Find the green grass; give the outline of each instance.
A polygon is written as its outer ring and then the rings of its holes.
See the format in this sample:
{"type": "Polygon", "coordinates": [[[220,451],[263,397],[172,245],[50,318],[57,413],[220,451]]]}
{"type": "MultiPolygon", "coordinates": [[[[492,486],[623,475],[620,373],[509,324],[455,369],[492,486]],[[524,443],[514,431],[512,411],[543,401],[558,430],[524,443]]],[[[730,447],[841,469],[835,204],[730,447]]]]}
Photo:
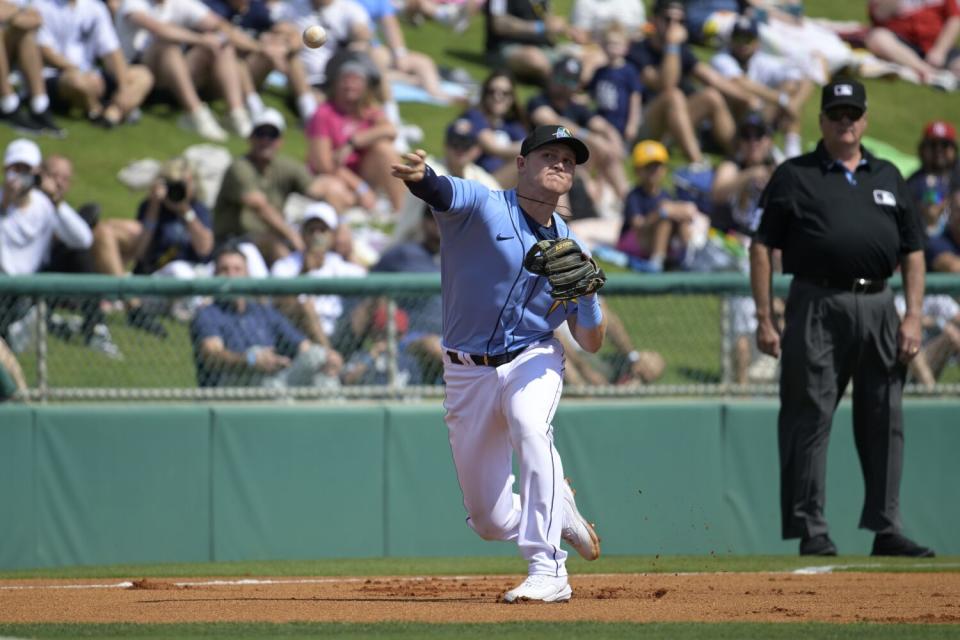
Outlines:
{"type": "Polygon", "coordinates": [[[527,623],[470,624],[380,623],[376,624],[304,623],[271,624],[267,623],[146,624],[0,624],[0,634],[18,637],[47,638],[142,638],[163,639],[280,637],[289,639],[331,637],[346,639],[390,638],[409,639],[450,638],[488,640],[559,640],[565,638],[611,639],[682,640],[739,640],[749,638],[776,640],[843,640],[859,638],[874,640],[899,640],[960,638],[960,626],[943,625],[863,624],[834,625],[817,623],[778,624],[762,623],[734,623],[712,624],[688,623],[653,623],[647,624],[582,622],[564,623],[527,623]]]}
{"type": "MultiPolygon", "coordinates": [[[[306,560],[262,561],[61,567],[0,571],[0,579],[53,578],[187,578],[197,576],[334,576],[489,575],[523,575],[527,569],[524,560],[511,555],[488,557],[427,557],[349,558],[306,560]]],[[[839,570],[872,571],[960,571],[960,557],[946,556],[921,560],[902,558],[873,558],[865,556],[840,556],[828,559],[814,559],[795,556],[729,555],[687,556],[646,556],[607,555],[591,563],[574,557],[567,560],[571,575],[602,574],[748,572],[786,572],[805,567],[831,565],[839,570]]]]}

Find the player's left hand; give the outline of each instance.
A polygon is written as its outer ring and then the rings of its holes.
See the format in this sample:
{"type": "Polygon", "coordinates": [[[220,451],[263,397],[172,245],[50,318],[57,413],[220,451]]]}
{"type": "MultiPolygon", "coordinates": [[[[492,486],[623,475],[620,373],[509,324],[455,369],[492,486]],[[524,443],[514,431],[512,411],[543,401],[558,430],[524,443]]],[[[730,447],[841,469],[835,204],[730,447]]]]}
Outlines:
{"type": "Polygon", "coordinates": [[[525,256],[524,267],[534,274],[546,276],[551,286],[550,295],[556,300],[570,300],[597,292],[606,283],[606,276],[594,259],[586,255],[575,241],[569,238],[563,238],[552,240],[542,240],[532,246],[525,256]]]}
{"type": "Polygon", "coordinates": [[[920,351],[922,334],[921,331],[921,319],[919,315],[913,314],[907,314],[902,320],[898,330],[898,356],[901,362],[905,364],[910,362],[920,351]]]}
{"type": "Polygon", "coordinates": [[[418,148],[415,152],[403,154],[404,164],[391,164],[391,175],[407,182],[419,182],[425,176],[426,166],[425,160],[427,155],[426,151],[418,148]]]}

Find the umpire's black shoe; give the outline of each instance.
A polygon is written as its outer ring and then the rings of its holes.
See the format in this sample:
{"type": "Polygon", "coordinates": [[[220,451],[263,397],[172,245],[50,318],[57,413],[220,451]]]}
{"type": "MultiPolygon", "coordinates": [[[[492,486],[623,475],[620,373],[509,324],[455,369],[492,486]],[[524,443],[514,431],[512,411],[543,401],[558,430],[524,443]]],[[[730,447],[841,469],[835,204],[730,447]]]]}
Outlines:
{"type": "Polygon", "coordinates": [[[890,533],[886,534],[876,534],[871,553],[872,556],[894,556],[924,558],[931,558],[935,557],[935,552],[931,549],[920,545],[908,538],[898,533],[890,533]]]}
{"type": "Polygon", "coordinates": [[[800,542],[799,553],[802,556],[837,556],[837,547],[827,534],[820,534],[810,537],[803,537],[800,542]]]}

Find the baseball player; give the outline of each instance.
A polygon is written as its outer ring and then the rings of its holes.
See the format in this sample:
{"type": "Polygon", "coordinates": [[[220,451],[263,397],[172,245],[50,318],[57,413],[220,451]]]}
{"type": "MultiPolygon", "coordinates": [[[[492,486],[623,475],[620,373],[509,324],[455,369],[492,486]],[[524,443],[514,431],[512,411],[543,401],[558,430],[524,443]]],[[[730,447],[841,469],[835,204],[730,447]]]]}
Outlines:
{"type": "Polygon", "coordinates": [[[552,420],[562,391],[564,353],[552,331],[566,321],[575,340],[590,353],[600,349],[607,328],[596,293],[606,277],[580,249],[562,218],[554,211],[559,197],[570,190],[576,166],[589,159],[588,147],[562,126],[538,126],[523,142],[516,163],[520,179],[515,190],[492,190],[474,181],[438,175],[425,162],[425,151],[405,154],[405,164],[392,165],[392,175],[405,181],[411,192],[431,206],[440,228],[446,423],[469,526],[484,539],[516,542],[528,565],[528,579],[504,595],[504,602],[564,602],[572,596],[565,565],[567,553],[559,546],[562,538],[588,561],[600,556],[599,540],[593,528],[578,511],[553,440],[552,420]],[[519,455],[519,496],[513,492],[512,451],[519,455]]]}

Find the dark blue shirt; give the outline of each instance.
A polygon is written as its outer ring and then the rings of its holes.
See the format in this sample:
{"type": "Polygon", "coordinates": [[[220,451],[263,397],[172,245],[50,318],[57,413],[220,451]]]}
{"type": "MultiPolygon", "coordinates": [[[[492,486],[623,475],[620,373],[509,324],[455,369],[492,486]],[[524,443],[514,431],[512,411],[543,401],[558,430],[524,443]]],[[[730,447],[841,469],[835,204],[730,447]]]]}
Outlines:
{"type": "MultiPolygon", "coordinates": [[[[440,273],[439,255],[430,253],[422,243],[406,242],[397,245],[386,251],[370,271],[384,273],[440,273]]],[[[410,319],[410,333],[414,336],[421,336],[425,333],[442,334],[442,305],[440,296],[411,296],[397,298],[398,304],[407,312],[410,319]]]]}
{"type": "Polygon", "coordinates": [[[923,205],[936,204],[949,197],[951,193],[960,190],[960,170],[956,169],[946,176],[926,171],[921,169],[914,172],[906,181],[914,201],[918,206],[923,205]]]}
{"type": "MultiPolygon", "coordinates": [[[[144,254],[135,266],[134,272],[138,274],[151,274],[174,260],[183,260],[193,263],[207,262],[210,258],[210,254],[200,255],[193,249],[187,224],[180,215],[162,204],[152,239],[144,254]]],[[[212,216],[209,210],[202,202],[195,200],[190,204],[199,222],[208,229],[212,229],[212,216]]],[[[149,200],[145,200],[139,205],[137,218],[142,224],[145,219],[149,200]]]]}
{"type": "Polygon", "coordinates": [[[950,234],[949,230],[945,229],[942,233],[927,239],[925,247],[925,254],[928,272],[933,270],[932,264],[937,257],[943,254],[952,254],[960,258],[960,245],[950,234]]]}
{"type": "Polygon", "coordinates": [[[299,346],[306,338],[287,319],[272,307],[255,302],[247,298],[245,313],[239,313],[233,302],[223,301],[208,305],[198,310],[191,324],[191,335],[194,346],[199,386],[218,386],[225,372],[221,370],[212,370],[207,367],[200,356],[199,348],[204,339],[219,336],[227,350],[236,353],[243,353],[252,347],[272,347],[277,353],[295,358],[299,346]]]}
{"type": "MultiPolygon", "coordinates": [[[[646,39],[632,44],[626,58],[641,74],[647,66],[653,66],[660,70],[664,55],[662,50],[655,49],[650,40],[646,39]]],[[[679,85],[685,94],[693,93],[693,87],[690,83],[689,77],[698,60],[689,45],[685,43],[681,45],[680,56],[681,74],[679,85]]],[[[643,84],[642,89],[644,103],[648,104],[657,94],[654,90],[643,84]]]]}
{"type": "Polygon", "coordinates": [[[628,63],[620,67],[605,66],[596,71],[587,88],[597,106],[597,113],[613,125],[623,137],[629,115],[630,101],[633,94],[638,93],[642,94],[643,87],[637,70],[632,64],[628,63]]]}
{"type": "Polygon", "coordinates": [[[559,106],[551,102],[548,96],[544,93],[531,98],[527,106],[527,113],[529,118],[539,108],[543,106],[547,106],[553,109],[560,117],[568,119],[574,122],[581,127],[587,127],[588,123],[596,114],[589,108],[577,102],[571,100],[564,106],[559,106]]]}
{"type": "Polygon", "coordinates": [[[235,10],[224,0],[203,0],[204,4],[211,10],[246,32],[259,35],[264,32],[271,30],[274,24],[268,8],[262,0],[250,0],[248,11],[241,13],[235,10]]]}
{"type": "MultiPolygon", "coordinates": [[[[478,133],[485,130],[491,130],[506,143],[522,141],[528,132],[522,123],[517,121],[507,121],[494,126],[478,108],[471,108],[460,117],[467,119],[473,124],[474,130],[478,133]]],[[[478,165],[489,173],[493,173],[502,167],[506,161],[498,156],[483,153],[476,161],[478,165]]]]}
{"type": "Polygon", "coordinates": [[[646,217],[648,215],[659,215],[659,209],[662,202],[671,198],[669,193],[665,190],[661,190],[658,194],[652,195],[645,191],[643,187],[637,185],[628,195],[624,203],[623,222],[620,234],[621,239],[632,228],[634,219],[646,217]]]}

